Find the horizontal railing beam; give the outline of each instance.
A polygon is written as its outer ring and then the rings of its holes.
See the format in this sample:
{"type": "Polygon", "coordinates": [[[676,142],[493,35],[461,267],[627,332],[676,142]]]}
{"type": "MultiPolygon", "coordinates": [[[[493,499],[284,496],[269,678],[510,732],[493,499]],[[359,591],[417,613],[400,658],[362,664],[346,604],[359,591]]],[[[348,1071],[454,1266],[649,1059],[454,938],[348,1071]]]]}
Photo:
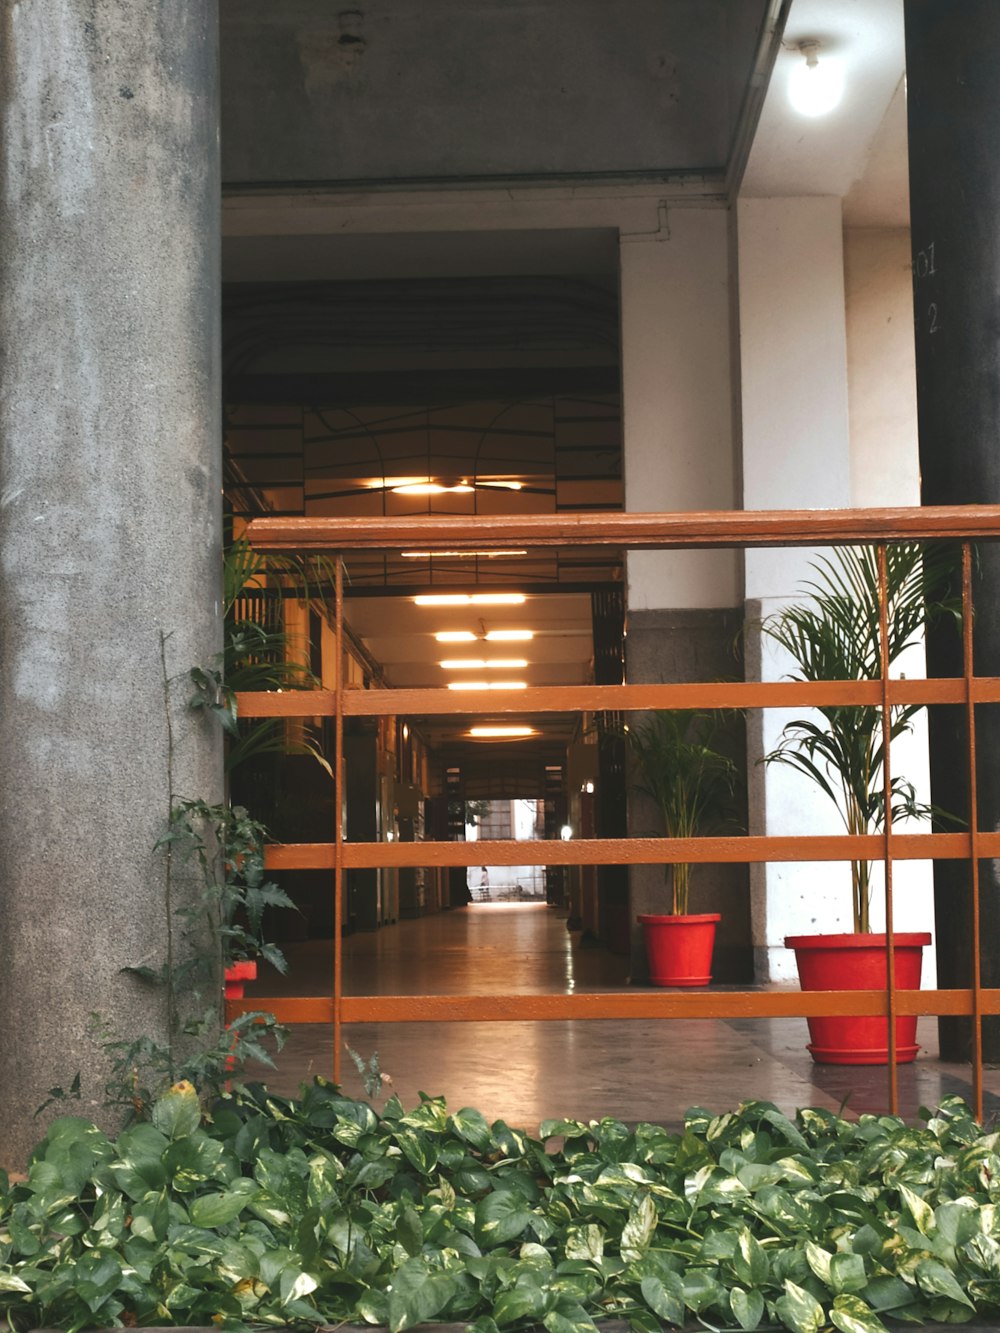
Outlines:
{"type": "MultiPolygon", "coordinates": [[[[702,837],[685,839],[656,838],[439,841],[399,842],[356,842],[343,844],[343,865],[350,869],[443,866],[545,866],[691,863],[740,864],[744,863],[878,860],[886,848],[883,835],[835,835],[702,837]]],[[[894,860],[953,860],[969,858],[972,850],[968,833],[930,834],[892,834],[889,845],[894,860]]],[[[335,843],[270,844],[265,850],[265,864],[269,870],[333,869],[335,843]]],[[[1000,857],[1000,833],[978,835],[979,848],[988,857],[1000,857]]]]}
{"type": "MultiPolygon", "coordinates": [[[[470,713],[531,713],[715,708],[730,709],[881,705],[882,697],[880,681],[806,682],[798,681],[533,687],[521,690],[459,691],[437,688],[346,690],[344,694],[344,716],[464,715],[470,713]]],[[[303,718],[335,715],[335,693],[327,690],[237,693],[237,711],[241,718],[303,718]]],[[[890,680],[888,693],[890,704],[965,704],[965,682],[961,679],[890,680]]],[[[982,677],[973,681],[973,703],[1000,703],[1000,677],[982,677]]]]}
{"type": "Polygon", "coordinates": [[[1000,538],[1000,506],[970,505],[845,510],[825,509],[654,513],[615,512],[517,515],[421,516],[413,518],[303,517],[258,517],[247,525],[247,538],[256,549],[266,551],[389,551],[416,546],[423,550],[446,550],[464,546],[493,550],[588,545],[649,549],[784,546],[805,546],[941,539],[982,541],[1000,538]]]}
{"type": "MultiPolygon", "coordinates": [[[[772,1018],[886,1015],[888,1007],[886,991],[740,991],[715,989],[695,992],[630,990],[626,991],[538,995],[480,995],[344,996],[341,1001],[342,1023],[539,1021],[691,1018],[698,1019],[772,1018]]],[[[292,1024],[331,1023],[333,1016],[333,997],[304,997],[273,996],[227,1001],[226,1012],[229,1021],[241,1014],[260,1011],[274,1014],[280,1022],[292,1024]]],[[[894,1009],[900,1014],[965,1016],[974,1012],[971,989],[897,991],[894,1009]]],[[[980,991],[982,1013],[1000,1014],[1000,990],[980,991]]]]}

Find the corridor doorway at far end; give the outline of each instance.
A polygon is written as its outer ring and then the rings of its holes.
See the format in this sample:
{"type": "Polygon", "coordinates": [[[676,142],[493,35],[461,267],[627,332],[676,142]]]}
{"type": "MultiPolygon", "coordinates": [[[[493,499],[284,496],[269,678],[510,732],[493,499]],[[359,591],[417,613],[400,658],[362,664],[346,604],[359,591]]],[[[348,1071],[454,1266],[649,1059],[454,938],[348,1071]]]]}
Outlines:
{"type": "MultiPolygon", "coordinates": [[[[545,804],[543,800],[531,798],[468,801],[466,807],[466,841],[493,840],[535,841],[545,837],[545,804]]],[[[469,866],[467,873],[467,885],[471,902],[478,903],[523,902],[545,902],[547,895],[546,867],[534,865],[469,866]]]]}

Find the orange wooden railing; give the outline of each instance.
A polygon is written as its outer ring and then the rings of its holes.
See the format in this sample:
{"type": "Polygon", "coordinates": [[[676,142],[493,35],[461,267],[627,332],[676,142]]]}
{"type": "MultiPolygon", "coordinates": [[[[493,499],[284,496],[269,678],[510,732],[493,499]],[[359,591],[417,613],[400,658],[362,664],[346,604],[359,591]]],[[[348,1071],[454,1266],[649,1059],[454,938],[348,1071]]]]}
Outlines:
{"type": "Polygon", "coordinates": [[[333,1026],[334,1079],[339,1081],[340,1027],[347,1022],[424,1022],[645,1018],[803,1017],[860,1014],[888,1016],[888,1109],[898,1107],[895,1015],[969,1015],[973,1028],[972,1059],[973,1102],[981,1119],[983,1103],[982,1017],[1000,1013],[1000,990],[982,987],[979,933],[979,859],[1000,856],[1000,834],[980,831],[976,815],[976,704],[1000,702],[1000,678],[975,676],[973,667],[972,546],[1000,538],[1000,506],[965,506],[910,509],[725,512],[670,514],[610,513],[461,518],[367,519],[259,518],[247,528],[250,542],[261,551],[324,552],[335,557],[334,609],[337,661],[342,663],[345,639],[342,555],[352,551],[390,551],[418,544],[426,550],[599,546],[633,549],[724,548],[876,544],[885,641],[885,544],[895,541],[952,539],[962,543],[964,668],[958,679],[890,680],[884,661],[880,680],[859,682],[768,682],[540,687],[504,693],[426,689],[344,690],[240,695],[240,717],[333,717],[335,724],[335,772],[342,791],[344,718],[489,712],[531,713],[666,708],[759,708],[841,704],[880,706],[888,755],[888,707],[902,703],[964,705],[967,727],[971,819],[962,833],[896,834],[888,818],[883,835],[802,837],[754,836],[671,839],[630,838],[534,842],[346,843],[337,819],[331,843],[272,846],[266,857],[270,869],[331,869],[336,920],[330,996],[261,998],[229,1004],[229,1016],[262,1007],[288,1023],[328,1023],[333,1026]],[[362,867],[603,864],[852,860],[881,860],[885,867],[888,983],[885,991],[646,991],[524,996],[346,996],[342,994],[343,871],[362,867]],[[972,909],[971,986],[963,989],[895,990],[892,863],[909,859],[962,859],[968,862],[972,909]]]}

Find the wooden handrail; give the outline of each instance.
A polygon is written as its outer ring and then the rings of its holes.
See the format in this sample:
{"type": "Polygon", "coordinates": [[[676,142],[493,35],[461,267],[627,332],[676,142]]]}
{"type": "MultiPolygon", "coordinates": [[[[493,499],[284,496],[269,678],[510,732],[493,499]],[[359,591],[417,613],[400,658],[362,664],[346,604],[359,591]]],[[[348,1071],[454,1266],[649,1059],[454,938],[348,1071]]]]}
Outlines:
{"type": "Polygon", "coordinates": [[[649,549],[804,546],[943,539],[980,541],[1000,539],[1000,506],[972,505],[866,509],[762,510],[663,513],[610,512],[530,515],[422,516],[414,518],[300,517],[262,517],[251,520],[245,532],[252,546],[263,551],[331,551],[392,550],[414,545],[430,551],[466,545],[481,549],[594,545],[649,549]]]}

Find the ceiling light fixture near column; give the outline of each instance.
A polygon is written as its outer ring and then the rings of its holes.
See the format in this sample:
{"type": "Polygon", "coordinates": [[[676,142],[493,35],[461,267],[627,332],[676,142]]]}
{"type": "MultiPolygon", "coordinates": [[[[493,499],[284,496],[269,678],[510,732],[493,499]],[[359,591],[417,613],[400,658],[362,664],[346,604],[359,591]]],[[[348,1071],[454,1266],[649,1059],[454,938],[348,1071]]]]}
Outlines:
{"type": "Polygon", "coordinates": [[[487,642],[525,642],[534,639],[534,631],[526,629],[510,629],[508,630],[495,630],[487,632],[484,637],[487,642]]]}
{"type": "Polygon", "coordinates": [[[508,727],[498,726],[482,726],[471,728],[467,734],[471,737],[478,739],[510,739],[534,736],[538,734],[537,730],[528,726],[512,726],[508,727]]]}
{"type": "Polygon", "coordinates": [[[827,54],[820,60],[820,43],[814,39],[805,39],[796,43],[794,48],[800,57],[791,68],[788,81],[788,94],[791,105],[801,115],[812,118],[827,114],[839,104],[844,90],[844,72],[839,60],[827,54]]]}

